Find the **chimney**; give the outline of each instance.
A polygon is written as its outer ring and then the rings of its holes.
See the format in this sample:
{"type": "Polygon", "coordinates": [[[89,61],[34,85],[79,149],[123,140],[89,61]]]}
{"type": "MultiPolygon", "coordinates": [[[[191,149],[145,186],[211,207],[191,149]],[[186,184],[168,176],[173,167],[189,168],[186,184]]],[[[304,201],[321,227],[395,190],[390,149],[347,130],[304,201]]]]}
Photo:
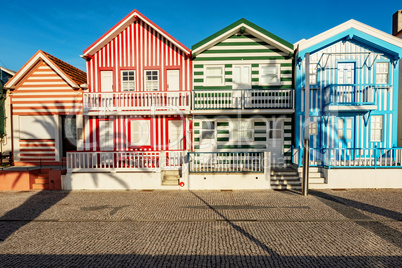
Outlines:
{"type": "Polygon", "coordinates": [[[402,30],[402,10],[398,10],[397,12],[393,14],[392,32],[393,35],[395,35],[402,30]]]}

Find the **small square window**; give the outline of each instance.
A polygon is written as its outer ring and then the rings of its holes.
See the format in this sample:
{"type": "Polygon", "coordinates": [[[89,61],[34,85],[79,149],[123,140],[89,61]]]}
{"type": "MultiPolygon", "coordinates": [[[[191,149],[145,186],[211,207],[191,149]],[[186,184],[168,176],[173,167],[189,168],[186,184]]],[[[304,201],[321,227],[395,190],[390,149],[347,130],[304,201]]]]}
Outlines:
{"type": "Polygon", "coordinates": [[[122,91],[134,91],[135,89],[135,71],[122,71],[122,91]]]}
{"type": "Polygon", "coordinates": [[[213,65],[209,66],[205,66],[204,75],[204,82],[206,86],[223,86],[224,84],[224,66],[218,66],[220,65],[214,66],[216,65],[213,65]]]}
{"type": "Polygon", "coordinates": [[[253,141],[253,133],[252,122],[248,121],[232,121],[232,126],[230,138],[233,141],[253,141]]]}
{"type": "Polygon", "coordinates": [[[276,65],[260,65],[260,69],[259,73],[260,75],[259,80],[259,84],[262,85],[267,85],[276,84],[276,85],[280,84],[280,65],[278,64],[276,65]]]}

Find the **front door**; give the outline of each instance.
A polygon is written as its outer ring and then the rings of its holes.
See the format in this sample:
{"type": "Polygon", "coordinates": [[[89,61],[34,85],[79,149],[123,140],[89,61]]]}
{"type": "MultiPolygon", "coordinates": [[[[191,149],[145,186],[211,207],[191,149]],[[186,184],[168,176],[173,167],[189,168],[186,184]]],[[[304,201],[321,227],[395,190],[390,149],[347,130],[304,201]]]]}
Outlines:
{"type": "Polygon", "coordinates": [[[355,121],[353,116],[350,116],[346,117],[338,118],[338,145],[339,151],[338,149],[339,159],[342,160],[353,160],[354,158],[353,156],[355,152],[352,150],[354,147],[354,125],[355,121]]]}
{"type": "Polygon", "coordinates": [[[99,146],[101,151],[109,151],[114,149],[113,146],[113,121],[109,120],[100,120],[99,123],[99,146]]]}
{"type": "Polygon", "coordinates": [[[170,120],[168,124],[168,132],[169,144],[168,146],[169,150],[183,150],[183,121],[179,120],[170,120]]]}
{"type": "Polygon", "coordinates": [[[352,86],[355,82],[355,65],[356,64],[348,62],[350,63],[338,63],[338,84],[343,85],[341,84],[345,84],[345,86],[338,86],[335,93],[335,98],[337,103],[347,103],[354,102],[354,86],[352,86]]]}
{"type": "Polygon", "coordinates": [[[76,151],[77,149],[76,128],[76,117],[75,115],[73,116],[63,116],[61,117],[62,121],[62,156],[66,158],[66,152],[69,151],[76,151]]]}
{"type": "Polygon", "coordinates": [[[167,90],[172,91],[179,91],[180,89],[180,74],[179,70],[167,70],[167,90]]]}
{"type": "Polygon", "coordinates": [[[111,71],[102,71],[100,72],[101,76],[101,91],[104,92],[113,92],[113,72],[111,71]]]}
{"type": "Polygon", "coordinates": [[[284,162],[283,147],[283,124],[282,120],[271,120],[268,124],[268,129],[267,150],[271,152],[271,163],[278,165],[279,164],[283,164],[284,162]]]}
{"type": "Polygon", "coordinates": [[[233,89],[251,89],[251,66],[249,65],[234,65],[233,68],[233,89]]]}

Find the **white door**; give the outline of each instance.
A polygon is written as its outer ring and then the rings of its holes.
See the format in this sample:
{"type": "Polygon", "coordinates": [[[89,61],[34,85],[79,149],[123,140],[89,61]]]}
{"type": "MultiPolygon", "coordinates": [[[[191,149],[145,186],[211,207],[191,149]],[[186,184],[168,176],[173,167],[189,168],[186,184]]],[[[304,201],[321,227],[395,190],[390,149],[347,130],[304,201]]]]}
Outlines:
{"type": "Polygon", "coordinates": [[[100,121],[99,122],[99,128],[100,128],[99,132],[99,136],[100,150],[103,151],[109,151],[114,149],[113,146],[113,121],[106,120],[102,120],[100,121]]]}
{"type": "Polygon", "coordinates": [[[267,142],[267,150],[271,152],[271,163],[276,164],[283,164],[284,162],[283,145],[283,122],[280,120],[271,120],[273,121],[269,121],[267,132],[268,133],[267,142]]]}
{"type": "Polygon", "coordinates": [[[167,90],[172,91],[179,91],[180,89],[180,75],[179,70],[167,70],[167,90]]]}
{"type": "Polygon", "coordinates": [[[247,65],[234,65],[233,68],[233,89],[251,89],[251,66],[247,65]]]}
{"type": "Polygon", "coordinates": [[[183,122],[180,120],[170,120],[168,124],[168,129],[169,147],[168,145],[169,150],[183,150],[183,122]]]}
{"type": "Polygon", "coordinates": [[[354,86],[351,86],[354,84],[355,80],[355,64],[353,63],[338,63],[338,84],[349,84],[344,86],[339,86],[336,93],[335,92],[336,100],[339,103],[352,102],[354,101],[354,86]]]}
{"type": "Polygon", "coordinates": [[[113,72],[111,71],[102,71],[100,72],[101,76],[101,91],[104,92],[113,92],[113,72]]]}

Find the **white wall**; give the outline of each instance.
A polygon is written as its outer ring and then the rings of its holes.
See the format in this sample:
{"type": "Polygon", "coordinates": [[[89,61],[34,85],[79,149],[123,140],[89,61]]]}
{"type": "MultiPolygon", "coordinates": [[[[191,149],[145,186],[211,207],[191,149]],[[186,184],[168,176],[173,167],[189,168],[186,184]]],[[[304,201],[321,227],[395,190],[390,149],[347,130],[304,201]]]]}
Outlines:
{"type": "Polygon", "coordinates": [[[244,190],[271,189],[270,182],[270,178],[269,173],[264,174],[264,173],[235,174],[227,173],[205,173],[201,174],[191,173],[189,176],[188,188],[191,190],[216,190],[223,189],[244,190]]]}

